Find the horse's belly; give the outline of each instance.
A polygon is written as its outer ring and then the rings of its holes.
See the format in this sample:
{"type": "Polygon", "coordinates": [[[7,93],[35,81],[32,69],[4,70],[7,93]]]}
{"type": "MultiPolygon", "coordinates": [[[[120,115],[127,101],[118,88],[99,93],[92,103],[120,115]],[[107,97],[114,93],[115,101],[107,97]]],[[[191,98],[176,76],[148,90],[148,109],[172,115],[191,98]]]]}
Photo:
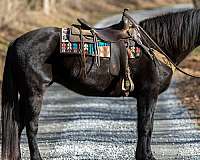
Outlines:
{"type": "MultiPolygon", "coordinates": [[[[119,83],[119,78],[115,77],[110,74],[108,64],[103,63],[100,67],[95,66],[97,65],[96,64],[92,64],[94,65],[89,69],[91,70],[87,70],[88,67],[87,66],[85,72],[83,69],[81,76],[78,76],[74,74],[73,79],[76,79],[73,81],[69,81],[69,86],[71,85],[70,89],[71,89],[77,92],[85,95],[104,96],[119,96],[120,88],[118,85],[119,83]]],[[[73,73],[76,73],[76,69],[74,69],[73,73]]]]}

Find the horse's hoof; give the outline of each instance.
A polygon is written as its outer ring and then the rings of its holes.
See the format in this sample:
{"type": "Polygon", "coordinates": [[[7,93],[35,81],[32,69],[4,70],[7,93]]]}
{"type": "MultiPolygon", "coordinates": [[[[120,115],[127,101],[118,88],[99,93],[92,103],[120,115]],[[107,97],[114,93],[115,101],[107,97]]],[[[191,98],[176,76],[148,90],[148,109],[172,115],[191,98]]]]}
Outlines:
{"type": "Polygon", "coordinates": [[[149,160],[156,160],[156,158],[154,157],[150,157],[149,160]]]}
{"type": "Polygon", "coordinates": [[[156,159],[153,155],[152,153],[149,157],[148,155],[148,160],[156,160],[156,159]]]}
{"type": "Polygon", "coordinates": [[[39,155],[31,157],[31,160],[42,160],[41,156],[39,155]]]}
{"type": "Polygon", "coordinates": [[[139,157],[141,158],[137,157],[136,156],[136,160],[156,160],[156,158],[152,155],[150,155],[146,157],[139,157]]]}
{"type": "Polygon", "coordinates": [[[136,158],[136,160],[157,160],[153,157],[149,157],[151,158],[136,158]]]}

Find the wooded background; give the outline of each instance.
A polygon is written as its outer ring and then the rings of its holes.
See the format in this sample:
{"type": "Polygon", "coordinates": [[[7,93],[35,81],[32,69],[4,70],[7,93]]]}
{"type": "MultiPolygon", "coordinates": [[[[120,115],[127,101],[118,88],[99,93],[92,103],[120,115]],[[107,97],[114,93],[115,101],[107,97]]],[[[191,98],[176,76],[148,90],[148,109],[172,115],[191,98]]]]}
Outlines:
{"type": "Polygon", "coordinates": [[[200,8],[200,0],[193,0],[194,7],[196,8],[200,8]]]}
{"type": "MultiPolygon", "coordinates": [[[[144,8],[148,7],[150,8],[154,6],[171,4],[175,3],[186,2],[193,2],[195,6],[196,7],[200,6],[200,0],[102,0],[94,2],[91,1],[93,0],[1,0],[0,3],[1,8],[0,13],[0,28],[4,27],[16,18],[21,14],[28,11],[42,11],[44,15],[49,15],[55,13],[59,13],[66,9],[66,10],[70,8],[75,10],[80,9],[78,10],[82,10],[90,8],[90,10],[92,9],[88,6],[94,6],[93,10],[95,9],[99,10],[99,5],[101,9],[102,5],[106,6],[108,3],[108,7],[110,4],[114,4],[114,6],[126,4],[130,4],[130,8],[140,8],[144,8]],[[97,5],[97,7],[95,7],[95,2],[97,5]],[[101,7],[100,3],[102,3],[101,7]]],[[[112,6],[111,9],[112,11],[112,6]]]]}

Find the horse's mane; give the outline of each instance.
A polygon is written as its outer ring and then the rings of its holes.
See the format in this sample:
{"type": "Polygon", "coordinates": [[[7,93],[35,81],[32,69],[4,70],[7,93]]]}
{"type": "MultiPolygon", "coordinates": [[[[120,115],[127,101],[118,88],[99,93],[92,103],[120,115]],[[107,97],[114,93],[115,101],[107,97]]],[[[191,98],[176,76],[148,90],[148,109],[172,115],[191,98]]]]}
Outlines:
{"type": "Polygon", "coordinates": [[[141,21],[140,26],[154,39],[159,45],[170,57],[176,61],[176,57],[173,57],[172,53],[173,54],[180,54],[184,53],[189,52],[198,46],[200,41],[199,39],[200,37],[200,10],[198,9],[188,9],[190,10],[176,12],[174,13],[170,13],[141,21]]]}

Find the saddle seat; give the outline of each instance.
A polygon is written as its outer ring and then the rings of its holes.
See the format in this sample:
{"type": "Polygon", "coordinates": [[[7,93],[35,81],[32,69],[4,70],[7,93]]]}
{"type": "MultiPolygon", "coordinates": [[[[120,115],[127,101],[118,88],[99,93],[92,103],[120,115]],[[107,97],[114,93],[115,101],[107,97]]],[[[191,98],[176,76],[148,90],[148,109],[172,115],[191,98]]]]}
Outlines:
{"type": "Polygon", "coordinates": [[[115,42],[121,39],[128,39],[129,37],[128,32],[127,32],[130,28],[131,30],[130,26],[129,21],[124,19],[117,24],[112,25],[108,27],[102,28],[96,28],[94,27],[83,19],[77,19],[77,20],[80,24],[80,28],[83,30],[89,30],[94,31],[94,33],[101,39],[105,41],[114,42],[115,42]]]}

